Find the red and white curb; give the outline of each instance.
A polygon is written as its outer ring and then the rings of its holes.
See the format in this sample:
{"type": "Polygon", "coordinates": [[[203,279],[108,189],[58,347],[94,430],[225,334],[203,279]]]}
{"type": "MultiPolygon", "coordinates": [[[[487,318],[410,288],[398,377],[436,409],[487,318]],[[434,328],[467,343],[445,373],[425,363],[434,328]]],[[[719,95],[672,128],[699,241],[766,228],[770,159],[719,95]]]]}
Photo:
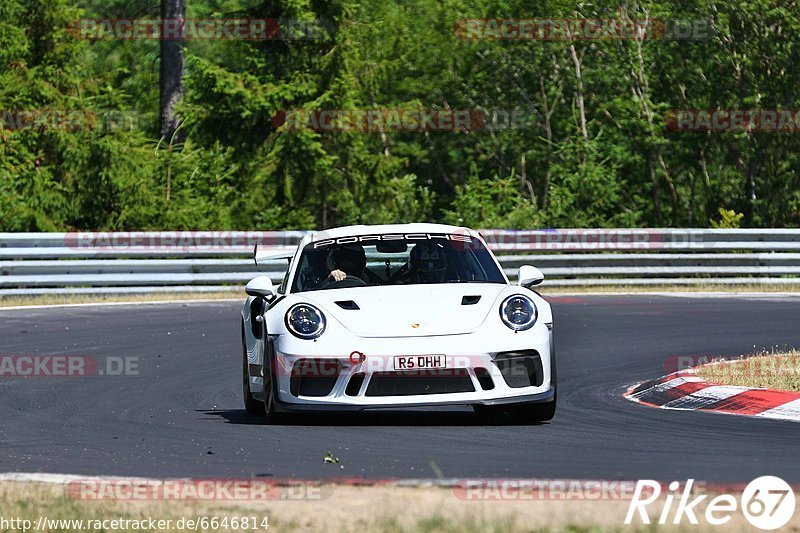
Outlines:
{"type": "Polygon", "coordinates": [[[708,382],[696,376],[696,368],[672,373],[657,379],[641,383],[630,388],[624,395],[629,400],[646,405],[666,409],[709,411],[729,414],[754,416],[759,418],[776,419],[800,422],[800,393],[796,392],[723,385],[708,382]]]}

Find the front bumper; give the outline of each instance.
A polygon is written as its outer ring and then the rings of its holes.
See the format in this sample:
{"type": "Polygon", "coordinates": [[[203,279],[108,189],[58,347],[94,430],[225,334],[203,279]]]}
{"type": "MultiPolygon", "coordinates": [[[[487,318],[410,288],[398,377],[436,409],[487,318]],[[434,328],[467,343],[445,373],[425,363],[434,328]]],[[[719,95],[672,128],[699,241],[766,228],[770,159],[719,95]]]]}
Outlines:
{"type": "Polygon", "coordinates": [[[541,393],[488,400],[479,400],[462,401],[439,399],[432,401],[409,401],[364,405],[351,403],[331,402],[285,402],[276,400],[276,405],[278,412],[327,412],[362,411],[372,409],[384,409],[410,407],[462,406],[467,405],[508,406],[519,404],[544,403],[555,399],[555,387],[541,393]]]}
{"type": "MultiPolygon", "coordinates": [[[[543,324],[524,334],[511,335],[499,340],[476,334],[386,339],[359,339],[347,349],[332,354],[325,344],[299,340],[289,336],[280,336],[271,340],[271,363],[263,367],[265,372],[270,370],[276,391],[275,404],[280,411],[347,411],[384,408],[459,405],[504,405],[545,402],[554,400],[556,387],[553,371],[552,330],[543,324]],[[394,356],[442,356],[446,361],[446,370],[399,371],[394,368],[394,356]],[[365,355],[364,361],[352,352],[365,355]]],[[[254,377],[253,385],[260,390],[264,380],[254,377]]]]}

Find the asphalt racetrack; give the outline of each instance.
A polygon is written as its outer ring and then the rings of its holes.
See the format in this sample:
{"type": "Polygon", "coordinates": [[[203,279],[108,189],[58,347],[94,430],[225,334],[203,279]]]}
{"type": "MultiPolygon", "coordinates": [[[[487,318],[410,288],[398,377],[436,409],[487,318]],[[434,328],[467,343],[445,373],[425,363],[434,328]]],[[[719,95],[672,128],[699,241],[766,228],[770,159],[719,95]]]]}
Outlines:
{"type": "Polygon", "coordinates": [[[800,483],[800,423],[715,414],[652,409],[623,399],[622,392],[634,382],[661,376],[671,356],[705,354],[738,355],[769,347],[800,347],[800,297],[780,296],[723,297],[713,296],[680,297],[643,295],[553,297],[559,377],[559,407],[554,421],[539,425],[512,425],[503,420],[489,426],[467,408],[427,409],[297,417],[287,425],[267,426],[243,411],[240,388],[239,302],[73,307],[0,311],[0,355],[85,355],[96,359],[133,357],[138,367],[139,376],[37,377],[0,379],[0,471],[160,477],[233,478],[265,477],[318,479],[336,477],[399,478],[527,478],[701,480],[716,482],[745,482],[762,475],[777,475],[791,483],[800,483]],[[336,464],[322,462],[327,451],[341,460],[336,464]]]}

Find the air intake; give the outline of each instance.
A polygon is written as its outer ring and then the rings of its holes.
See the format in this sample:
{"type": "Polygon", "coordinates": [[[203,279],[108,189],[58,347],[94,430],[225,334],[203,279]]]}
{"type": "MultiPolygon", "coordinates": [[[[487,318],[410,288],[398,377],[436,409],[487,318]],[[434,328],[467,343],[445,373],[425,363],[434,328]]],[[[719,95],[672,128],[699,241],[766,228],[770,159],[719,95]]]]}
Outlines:
{"type": "Polygon", "coordinates": [[[330,395],[338,379],[342,369],[341,363],[337,360],[313,359],[299,359],[292,367],[290,379],[290,391],[293,396],[298,397],[302,396],[319,397],[330,395]]]}
{"type": "Polygon", "coordinates": [[[499,369],[509,387],[516,388],[535,386],[540,386],[543,382],[543,369],[540,355],[534,350],[527,350],[515,352],[499,352],[493,361],[499,369]]]}
{"type": "Polygon", "coordinates": [[[480,295],[472,295],[466,296],[466,295],[462,297],[461,305],[472,305],[476,304],[480,301],[481,297],[480,295]]]}

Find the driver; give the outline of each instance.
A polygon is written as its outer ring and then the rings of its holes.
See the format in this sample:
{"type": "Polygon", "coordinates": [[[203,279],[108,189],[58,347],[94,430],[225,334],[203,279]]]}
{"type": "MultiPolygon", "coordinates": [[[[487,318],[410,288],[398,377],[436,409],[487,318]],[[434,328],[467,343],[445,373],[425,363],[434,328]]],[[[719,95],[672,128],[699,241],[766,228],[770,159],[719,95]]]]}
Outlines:
{"type": "Polygon", "coordinates": [[[346,245],[333,247],[329,252],[326,259],[326,264],[331,271],[326,280],[339,281],[343,281],[347,276],[356,277],[361,279],[366,265],[366,258],[364,250],[360,245],[346,245]]]}
{"type": "Polygon", "coordinates": [[[410,253],[410,269],[412,276],[416,282],[423,283],[441,283],[444,279],[447,268],[447,258],[443,247],[439,244],[429,241],[416,244],[410,253]]]}

